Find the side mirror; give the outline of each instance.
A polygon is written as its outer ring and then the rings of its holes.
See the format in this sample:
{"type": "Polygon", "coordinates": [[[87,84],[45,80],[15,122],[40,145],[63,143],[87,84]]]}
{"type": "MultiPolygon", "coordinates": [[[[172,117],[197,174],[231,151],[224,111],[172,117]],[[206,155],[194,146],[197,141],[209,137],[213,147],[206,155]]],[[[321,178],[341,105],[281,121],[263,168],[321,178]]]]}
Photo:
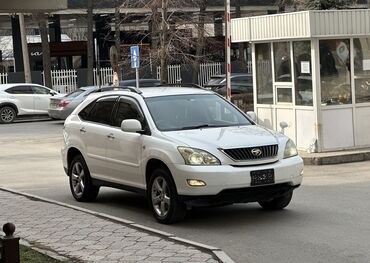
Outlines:
{"type": "Polygon", "coordinates": [[[257,117],[256,113],[252,111],[248,111],[247,114],[254,122],[257,122],[257,117]]]}
{"type": "Polygon", "coordinates": [[[50,91],[50,95],[53,96],[57,94],[56,92],[52,91],[50,91]]]}
{"type": "Polygon", "coordinates": [[[135,133],[143,131],[142,130],[142,126],[140,122],[138,120],[134,119],[126,119],[128,120],[123,120],[121,124],[121,130],[125,132],[135,133]]]}
{"type": "Polygon", "coordinates": [[[286,129],[288,126],[288,124],[286,122],[282,121],[283,122],[280,122],[281,133],[284,134],[285,127],[286,129]]]}

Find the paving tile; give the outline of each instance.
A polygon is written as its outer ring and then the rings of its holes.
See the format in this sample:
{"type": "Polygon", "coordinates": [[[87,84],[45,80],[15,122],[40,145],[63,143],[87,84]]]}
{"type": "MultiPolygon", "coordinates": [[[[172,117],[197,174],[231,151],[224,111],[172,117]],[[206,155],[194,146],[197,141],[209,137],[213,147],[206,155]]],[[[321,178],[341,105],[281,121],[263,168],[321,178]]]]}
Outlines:
{"type": "Polygon", "coordinates": [[[84,262],[125,263],[166,263],[199,262],[213,263],[218,262],[211,255],[200,250],[195,247],[178,243],[159,236],[150,234],[131,227],[84,212],[54,204],[35,200],[0,190],[0,222],[13,222],[17,227],[16,234],[30,242],[36,242],[67,257],[78,259],[84,262]]]}

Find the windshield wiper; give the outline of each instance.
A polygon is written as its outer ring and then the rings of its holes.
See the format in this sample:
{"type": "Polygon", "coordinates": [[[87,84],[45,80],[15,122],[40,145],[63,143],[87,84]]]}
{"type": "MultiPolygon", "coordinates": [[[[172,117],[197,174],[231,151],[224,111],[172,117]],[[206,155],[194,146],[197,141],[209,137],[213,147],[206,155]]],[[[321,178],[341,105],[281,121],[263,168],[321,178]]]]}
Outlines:
{"type": "Polygon", "coordinates": [[[218,125],[200,124],[202,125],[198,125],[190,126],[182,127],[180,130],[198,129],[210,127],[222,127],[218,125]]]}

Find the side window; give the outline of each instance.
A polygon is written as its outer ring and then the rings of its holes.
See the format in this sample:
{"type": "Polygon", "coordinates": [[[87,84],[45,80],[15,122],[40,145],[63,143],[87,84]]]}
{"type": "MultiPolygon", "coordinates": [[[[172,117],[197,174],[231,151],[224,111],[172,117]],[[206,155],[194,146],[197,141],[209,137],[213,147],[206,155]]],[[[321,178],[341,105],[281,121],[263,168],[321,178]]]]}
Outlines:
{"type": "Polygon", "coordinates": [[[88,116],[95,104],[95,102],[92,102],[86,106],[81,112],[80,110],[79,116],[81,119],[86,120],[87,120],[88,116]]]}
{"type": "Polygon", "coordinates": [[[6,90],[7,93],[14,94],[33,94],[33,92],[30,86],[15,86],[17,87],[13,87],[6,90]]]}
{"type": "Polygon", "coordinates": [[[32,88],[33,94],[39,94],[46,95],[50,94],[50,90],[47,89],[43,87],[37,86],[31,86],[32,88]]]}
{"type": "Polygon", "coordinates": [[[86,110],[87,117],[86,115],[85,120],[104,124],[110,124],[112,113],[117,97],[113,96],[115,97],[105,97],[97,100],[90,111],[88,112],[87,113],[88,110],[89,109],[85,108],[87,111],[86,110]]]}
{"type": "Polygon", "coordinates": [[[130,119],[135,119],[140,121],[144,128],[144,119],[143,115],[139,109],[138,105],[133,100],[125,98],[120,98],[119,103],[116,115],[114,119],[113,124],[115,126],[120,127],[123,120],[130,119]]]}

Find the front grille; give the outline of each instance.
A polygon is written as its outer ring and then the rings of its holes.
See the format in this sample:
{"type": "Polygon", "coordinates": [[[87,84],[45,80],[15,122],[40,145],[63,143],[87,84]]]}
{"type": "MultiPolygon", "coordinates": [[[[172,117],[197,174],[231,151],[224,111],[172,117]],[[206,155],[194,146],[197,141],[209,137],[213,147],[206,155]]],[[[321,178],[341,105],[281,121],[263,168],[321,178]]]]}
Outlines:
{"type": "Polygon", "coordinates": [[[267,146],[258,146],[245,148],[223,149],[222,151],[227,155],[236,161],[253,160],[257,160],[262,159],[276,157],[278,152],[278,145],[269,145],[267,146]]]}

